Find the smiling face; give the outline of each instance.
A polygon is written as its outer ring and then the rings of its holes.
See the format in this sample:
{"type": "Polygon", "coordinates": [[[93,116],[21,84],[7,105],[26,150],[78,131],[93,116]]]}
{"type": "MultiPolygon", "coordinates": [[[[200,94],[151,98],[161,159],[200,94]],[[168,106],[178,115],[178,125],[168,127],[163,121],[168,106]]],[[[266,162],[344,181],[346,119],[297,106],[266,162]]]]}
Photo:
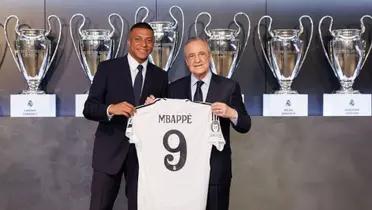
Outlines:
{"type": "Polygon", "coordinates": [[[210,57],[210,53],[207,42],[199,39],[195,40],[188,42],[184,48],[184,52],[186,64],[187,64],[188,68],[193,75],[199,79],[203,79],[207,74],[209,70],[210,57]]]}
{"type": "Polygon", "coordinates": [[[154,36],[153,31],[150,30],[145,28],[135,28],[130,32],[129,37],[127,44],[128,44],[128,52],[137,62],[142,63],[146,60],[151,53],[153,49],[154,45],[154,36]]]}

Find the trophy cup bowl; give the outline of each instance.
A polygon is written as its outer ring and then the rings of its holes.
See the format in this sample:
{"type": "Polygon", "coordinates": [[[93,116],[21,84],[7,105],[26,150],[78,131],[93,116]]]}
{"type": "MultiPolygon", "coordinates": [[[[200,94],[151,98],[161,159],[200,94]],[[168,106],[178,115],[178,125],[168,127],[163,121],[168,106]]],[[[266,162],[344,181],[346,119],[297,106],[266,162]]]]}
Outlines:
{"type": "Polygon", "coordinates": [[[28,89],[22,91],[22,94],[45,94],[44,91],[39,89],[40,84],[54,59],[60,42],[61,34],[61,23],[58,17],[54,15],[50,15],[47,20],[49,28],[49,30],[40,29],[20,28],[18,16],[10,15],[6,20],[4,24],[4,31],[6,40],[14,60],[20,72],[21,72],[28,84],[28,89]],[[51,18],[55,18],[58,22],[59,28],[59,34],[54,52],[52,53],[52,47],[51,40],[47,39],[51,30],[51,26],[50,22],[51,18]],[[15,27],[16,37],[14,41],[14,50],[13,45],[8,36],[8,23],[12,18],[16,19],[16,23],[15,27]]]}
{"type": "Polygon", "coordinates": [[[238,56],[240,52],[240,41],[235,36],[236,31],[231,29],[211,29],[210,31],[211,35],[208,40],[208,43],[210,48],[212,60],[211,64],[212,70],[217,74],[228,78],[232,78],[231,77],[235,68],[238,56]]]}
{"type": "Polygon", "coordinates": [[[149,22],[149,25],[153,28],[154,32],[155,41],[154,42],[154,47],[152,52],[149,57],[151,62],[159,66],[164,70],[168,70],[171,64],[174,57],[173,56],[175,53],[175,49],[178,44],[178,32],[174,30],[172,22],[164,21],[157,21],[153,22],[149,22]]]}
{"type": "Polygon", "coordinates": [[[110,31],[102,29],[87,29],[82,31],[82,36],[80,41],[79,50],[82,60],[84,66],[84,70],[90,81],[92,82],[98,67],[98,64],[101,62],[112,58],[113,45],[113,41],[110,36],[110,31]]]}
{"type": "Polygon", "coordinates": [[[335,75],[339,81],[341,88],[335,92],[338,94],[356,94],[361,93],[357,90],[354,90],[352,86],[353,86],[355,80],[359,74],[370,52],[372,45],[367,48],[366,41],[362,38],[365,31],[364,18],[372,19],[372,17],[368,15],[364,15],[360,20],[361,24],[361,29],[338,29],[332,30],[333,20],[332,16],[325,16],[320,20],[319,25],[319,30],[320,38],[325,55],[335,75]],[[330,19],[329,33],[331,34],[331,39],[327,45],[327,48],[322,36],[322,32],[321,28],[322,24],[325,19],[330,19]]]}
{"type": "Polygon", "coordinates": [[[16,39],[15,43],[15,52],[17,60],[21,68],[23,75],[27,82],[29,89],[22,92],[24,94],[43,94],[44,92],[38,88],[46,72],[46,67],[50,59],[51,43],[44,35],[46,30],[30,29],[21,29],[20,32],[20,36],[16,39]]]}
{"type": "MultiPolygon", "coordinates": [[[[152,21],[147,23],[154,29],[154,37],[155,37],[153,50],[149,57],[150,61],[164,70],[167,71],[171,68],[180,50],[183,38],[184,30],[184,15],[182,9],[175,5],[169,8],[169,14],[173,20],[173,22],[169,21],[152,21]],[[172,9],[177,9],[181,15],[181,21],[182,29],[179,29],[179,22],[174,16],[172,9]]],[[[137,23],[138,14],[142,10],[146,11],[145,17],[140,22],[144,22],[147,18],[149,14],[149,10],[146,6],[142,6],[137,9],[135,16],[135,23],[137,23]]]]}
{"type": "Polygon", "coordinates": [[[122,40],[123,32],[124,22],[121,16],[115,13],[111,13],[108,17],[108,21],[111,27],[112,31],[105,29],[82,29],[85,24],[85,15],[78,13],[72,16],[70,20],[70,35],[73,42],[74,48],[82,68],[84,72],[92,84],[92,82],[100,62],[114,58],[116,58],[119,52],[122,40]],[[120,20],[121,24],[121,28],[119,40],[117,46],[115,46],[113,36],[116,30],[114,26],[111,21],[111,17],[116,16],[120,20]],[[77,17],[82,18],[82,22],[78,29],[79,36],[75,36],[73,26],[73,20],[77,17]]]}
{"type": "Polygon", "coordinates": [[[212,29],[208,29],[209,24],[210,24],[212,19],[210,13],[206,12],[200,12],[197,16],[195,20],[195,34],[198,35],[197,27],[197,23],[200,16],[205,15],[209,17],[209,22],[204,26],[204,31],[208,38],[207,39],[208,43],[211,53],[211,68],[213,73],[229,78],[231,78],[235,70],[238,66],[242,55],[246,48],[249,37],[250,29],[250,21],[249,16],[245,13],[239,12],[234,15],[234,22],[238,29],[226,29],[220,28],[212,29]],[[244,16],[247,20],[248,24],[248,28],[244,37],[240,39],[239,35],[241,31],[241,28],[236,19],[240,15],[244,16]]]}
{"type": "Polygon", "coordinates": [[[291,89],[291,85],[298,74],[303,63],[305,59],[309,48],[311,43],[313,31],[313,24],[312,19],[308,16],[304,15],[299,18],[300,29],[277,29],[271,30],[272,18],[269,16],[264,16],[260,18],[258,25],[260,28],[261,21],[267,18],[270,20],[268,30],[269,37],[266,41],[267,46],[266,49],[263,47],[263,43],[260,32],[260,30],[258,27],[258,34],[262,51],[266,61],[275,78],[276,78],[279,84],[280,89],[275,91],[274,94],[299,94],[296,90],[291,89]],[[303,28],[302,19],[307,18],[311,24],[310,36],[306,49],[305,48],[305,41],[300,38],[303,32],[303,28]]]}

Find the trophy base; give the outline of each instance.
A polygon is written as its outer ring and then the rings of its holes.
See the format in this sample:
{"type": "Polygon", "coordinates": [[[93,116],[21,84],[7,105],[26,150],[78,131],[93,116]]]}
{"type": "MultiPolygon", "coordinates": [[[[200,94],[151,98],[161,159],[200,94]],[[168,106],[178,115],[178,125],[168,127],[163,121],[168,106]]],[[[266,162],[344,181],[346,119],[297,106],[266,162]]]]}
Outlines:
{"type": "Polygon", "coordinates": [[[290,90],[292,89],[288,90],[278,90],[273,93],[275,94],[298,94],[298,92],[294,90],[290,90]]]}
{"type": "Polygon", "coordinates": [[[347,89],[341,89],[339,90],[338,90],[334,93],[339,94],[360,94],[360,91],[351,89],[345,90],[347,89]]]}
{"type": "Polygon", "coordinates": [[[24,90],[23,89],[22,94],[27,95],[35,94],[39,95],[42,94],[46,94],[45,91],[41,90],[24,90]]]}

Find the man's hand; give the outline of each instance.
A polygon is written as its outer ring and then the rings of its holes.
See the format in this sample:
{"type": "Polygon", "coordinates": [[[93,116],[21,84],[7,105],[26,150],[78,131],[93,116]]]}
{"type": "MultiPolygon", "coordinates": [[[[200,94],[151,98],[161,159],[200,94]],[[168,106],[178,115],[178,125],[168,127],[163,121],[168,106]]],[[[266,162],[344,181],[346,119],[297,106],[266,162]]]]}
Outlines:
{"type": "Polygon", "coordinates": [[[216,102],[211,105],[212,111],[214,114],[220,117],[225,118],[229,118],[230,120],[235,119],[239,116],[238,115],[237,111],[226,104],[221,102],[216,102]]]}
{"type": "Polygon", "coordinates": [[[111,115],[123,115],[127,117],[133,116],[133,115],[135,111],[135,107],[131,104],[125,101],[115,104],[111,104],[108,109],[108,113],[111,115]]]}
{"type": "Polygon", "coordinates": [[[145,105],[151,104],[155,102],[156,98],[152,95],[151,95],[147,97],[145,101],[145,105]]]}

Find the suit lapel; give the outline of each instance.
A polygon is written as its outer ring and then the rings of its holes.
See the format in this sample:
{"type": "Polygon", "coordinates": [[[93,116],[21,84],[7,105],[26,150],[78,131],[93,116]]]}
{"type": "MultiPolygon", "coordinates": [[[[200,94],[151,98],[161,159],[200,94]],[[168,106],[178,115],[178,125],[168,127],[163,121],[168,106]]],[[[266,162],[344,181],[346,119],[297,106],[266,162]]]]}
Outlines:
{"type": "Polygon", "coordinates": [[[130,101],[128,101],[132,104],[134,104],[134,93],[132,81],[130,70],[130,69],[127,56],[125,56],[124,58],[123,56],[122,62],[120,68],[122,70],[118,72],[120,72],[124,75],[118,78],[124,78],[123,85],[124,83],[125,87],[123,90],[124,91],[126,90],[128,95],[129,95],[130,101]]]}
{"type": "Polygon", "coordinates": [[[210,102],[211,103],[218,101],[218,98],[217,98],[219,91],[220,93],[218,82],[218,78],[212,72],[212,75],[208,91],[207,95],[206,102],[210,102]]]}
{"type": "Polygon", "coordinates": [[[143,104],[148,96],[149,96],[149,91],[151,88],[152,83],[153,73],[156,69],[155,70],[150,62],[148,62],[145,78],[141,94],[140,103],[141,104],[143,104]]]}
{"type": "Polygon", "coordinates": [[[192,100],[191,93],[191,76],[192,75],[188,76],[187,80],[185,80],[186,82],[185,88],[186,87],[184,90],[185,90],[185,97],[186,95],[187,99],[192,100]]]}

